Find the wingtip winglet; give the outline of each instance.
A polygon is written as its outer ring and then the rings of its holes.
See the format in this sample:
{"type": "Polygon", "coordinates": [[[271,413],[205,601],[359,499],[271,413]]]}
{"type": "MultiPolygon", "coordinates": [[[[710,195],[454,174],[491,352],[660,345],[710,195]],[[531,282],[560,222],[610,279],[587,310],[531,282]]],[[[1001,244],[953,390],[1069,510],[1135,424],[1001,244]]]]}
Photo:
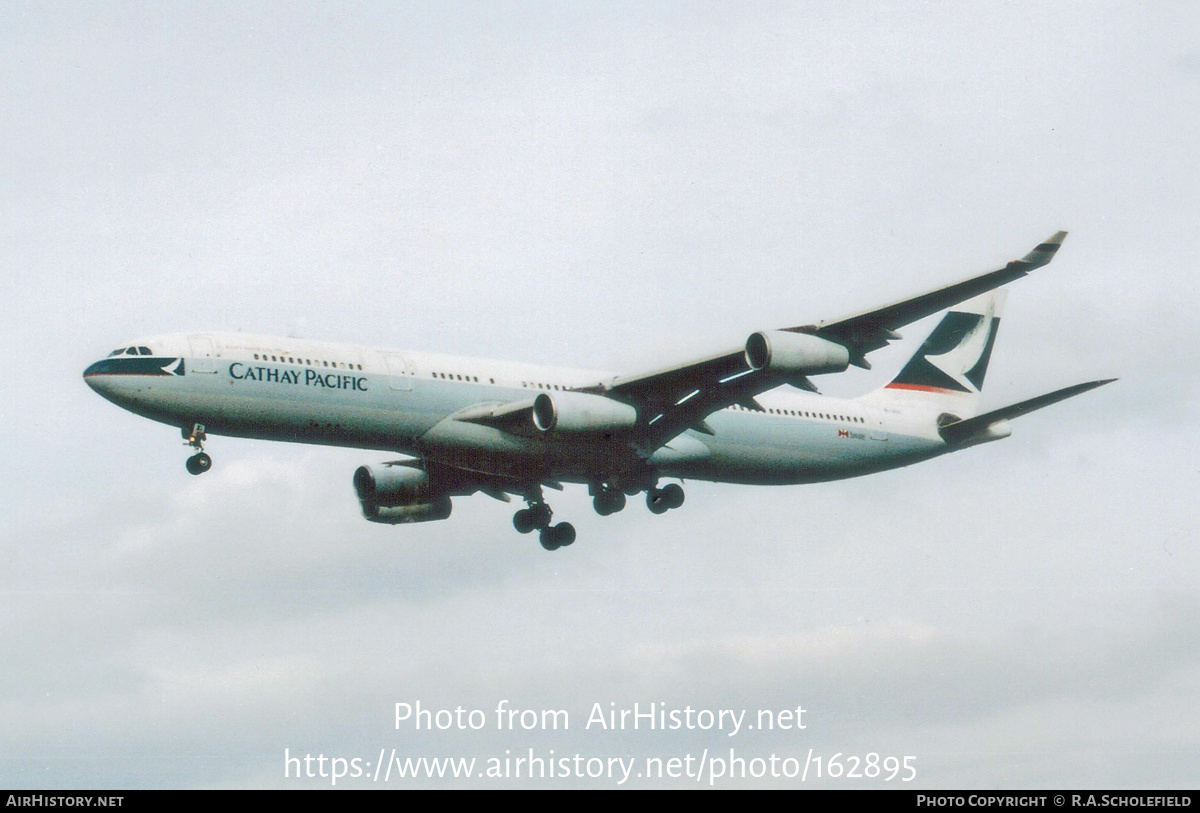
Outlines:
{"type": "Polygon", "coordinates": [[[1041,267],[1051,261],[1067,236],[1067,231],[1060,230],[1036,247],[1019,261],[1033,268],[1041,267]]]}

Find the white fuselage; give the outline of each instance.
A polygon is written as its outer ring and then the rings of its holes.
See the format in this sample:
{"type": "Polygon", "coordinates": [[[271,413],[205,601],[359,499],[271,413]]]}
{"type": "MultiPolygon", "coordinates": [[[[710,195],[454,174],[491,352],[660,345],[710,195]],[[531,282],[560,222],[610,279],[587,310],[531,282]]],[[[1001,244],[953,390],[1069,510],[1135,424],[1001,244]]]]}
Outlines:
{"type": "Polygon", "coordinates": [[[483,404],[503,405],[611,381],[613,376],[598,372],[246,334],[176,334],[143,340],[87,368],[86,382],[105,398],[137,414],[185,429],[199,423],[211,434],[350,447],[409,454],[467,470],[504,477],[581,482],[597,482],[638,466],[662,476],[755,484],[801,483],[843,478],[905,465],[948,451],[930,416],[883,408],[867,399],[837,399],[781,387],[757,397],[765,412],[732,405],[706,417],[707,432],[689,429],[641,460],[620,437],[584,437],[512,431],[455,420],[455,413],[483,404]]]}

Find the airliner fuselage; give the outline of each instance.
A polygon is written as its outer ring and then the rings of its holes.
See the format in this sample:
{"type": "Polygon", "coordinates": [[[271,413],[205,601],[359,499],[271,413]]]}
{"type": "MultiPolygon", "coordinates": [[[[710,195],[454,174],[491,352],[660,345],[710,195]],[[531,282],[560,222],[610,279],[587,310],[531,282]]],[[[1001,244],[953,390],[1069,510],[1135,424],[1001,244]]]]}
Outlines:
{"type": "Polygon", "coordinates": [[[87,383],[102,396],[136,414],[189,431],[197,423],[214,435],[342,446],[419,456],[487,474],[582,483],[604,481],[622,471],[652,469],[661,476],[754,484],[793,484],[840,478],[900,465],[936,454],[947,446],[930,423],[925,425],[857,401],[798,392],[771,392],[757,398],[762,411],[731,405],[707,417],[713,435],[688,429],[642,461],[618,431],[611,437],[548,437],[539,432],[520,433],[453,419],[458,412],[487,403],[503,404],[531,400],[539,393],[572,392],[614,378],[609,373],[243,334],[176,334],[139,340],[90,366],[84,374],[87,383]],[[127,355],[143,347],[152,355],[127,355]]]}

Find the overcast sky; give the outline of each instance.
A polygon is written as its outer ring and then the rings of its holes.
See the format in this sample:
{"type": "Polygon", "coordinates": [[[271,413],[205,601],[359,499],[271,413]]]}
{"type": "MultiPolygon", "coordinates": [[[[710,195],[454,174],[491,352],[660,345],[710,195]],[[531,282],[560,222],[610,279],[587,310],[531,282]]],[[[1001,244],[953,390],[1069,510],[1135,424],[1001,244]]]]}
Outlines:
{"type": "MultiPolygon", "coordinates": [[[[7,372],[0,380],[0,619],[0,787],[284,787],[284,752],[377,760],[381,749],[415,757],[574,756],[745,756],[915,755],[918,787],[1196,787],[1200,757],[1200,555],[1197,551],[1197,224],[1200,220],[1200,10],[1192,3],[1008,3],[6,3],[1,11],[0,249],[7,372]],[[1121,381],[1015,422],[1013,438],[903,470],[828,485],[768,488],[689,483],[683,509],[654,517],[640,503],[601,519],[579,486],[553,497],[555,514],[576,524],[579,542],[552,555],[511,529],[511,509],[482,495],[457,500],[451,520],[408,527],[378,527],[362,520],[349,480],[355,467],[388,455],[212,437],[213,472],[191,478],[177,431],[114,408],[83,385],[82,368],[126,340],[162,332],[232,329],[631,372],[743,342],[750,331],[839,316],[1004,264],[1061,228],[1072,232],[1054,264],[1012,286],[984,397],[985,409],[1095,377],[1121,381]],[[806,708],[805,731],[607,732],[583,728],[594,703],[718,710],[806,708]],[[395,703],[488,710],[488,729],[466,733],[395,730],[395,703]],[[496,732],[492,711],[501,699],[516,708],[569,710],[569,732],[496,732]]],[[[927,321],[873,359],[876,369],[818,382],[831,394],[859,394],[885,383],[931,326],[927,321]]],[[[534,781],[533,786],[615,785],[605,779],[534,781]]]]}

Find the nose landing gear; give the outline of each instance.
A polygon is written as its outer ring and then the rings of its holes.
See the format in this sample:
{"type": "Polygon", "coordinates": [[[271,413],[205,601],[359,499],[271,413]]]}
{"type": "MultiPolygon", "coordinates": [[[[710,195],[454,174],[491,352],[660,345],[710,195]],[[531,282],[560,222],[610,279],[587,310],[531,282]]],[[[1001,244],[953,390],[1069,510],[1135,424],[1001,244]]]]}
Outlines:
{"type": "Polygon", "coordinates": [[[203,451],[202,444],[207,439],[204,425],[197,423],[190,429],[185,427],[181,433],[187,445],[196,449],[197,453],[188,458],[185,465],[187,471],[193,475],[199,475],[209,470],[212,465],[212,458],[203,451]]]}
{"type": "Polygon", "coordinates": [[[211,458],[207,453],[201,452],[188,458],[185,464],[187,471],[193,475],[198,475],[207,471],[211,468],[212,462],[211,458]]]}

